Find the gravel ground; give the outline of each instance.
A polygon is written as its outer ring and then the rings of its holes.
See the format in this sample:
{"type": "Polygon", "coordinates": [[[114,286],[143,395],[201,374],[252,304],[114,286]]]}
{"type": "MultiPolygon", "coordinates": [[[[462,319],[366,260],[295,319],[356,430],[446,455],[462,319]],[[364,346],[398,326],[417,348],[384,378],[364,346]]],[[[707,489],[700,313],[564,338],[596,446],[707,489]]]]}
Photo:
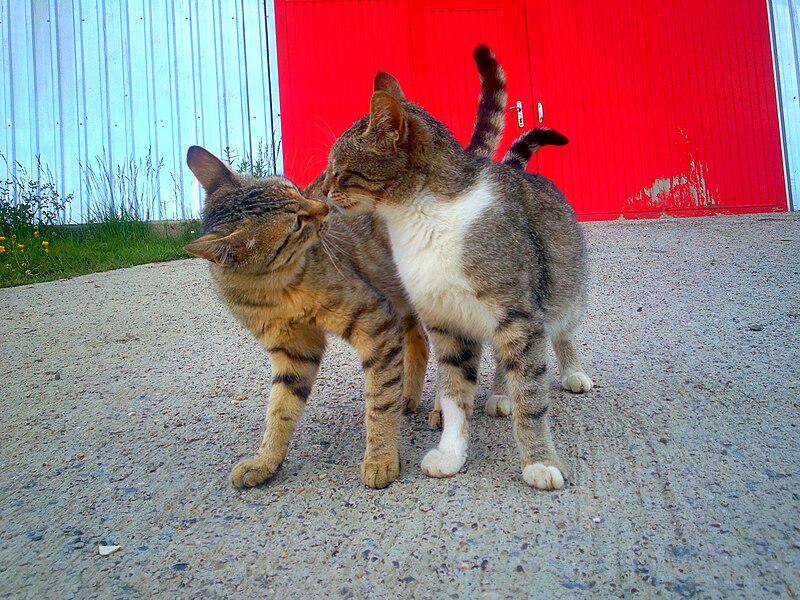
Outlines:
{"type": "MultiPolygon", "coordinates": [[[[0,594],[4,597],[389,597],[450,598],[663,597],[742,598],[795,597],[800,593],[800,515],[798,410],[800,399],[800,216],[793,214],[586,224],[593,274],[589,314],[580,333],[585,366],[598,385],[585,397],[559,393],[553,423],[556,446],[573,467],[573,479],[558,493],[530,490],[521,480],[509,422],[476,411],[468,467],[452,479],[427,479],[418,463],[438,437],[425,426],[434,391],[430,368],[421,412],[404,419],[401,479],[383,491],[368,490],[358,481],[364,434],[362,380],[354,351],[334,340],[284,466],[269,485],[243,492],[228,488],[226,476],[236,461],[257,448],[270,380],[268,357],[231,318],[211,290],[206,264],[199,260],[173,262],[0,291],[0,594]],[[114,555],[99,556],[98,544],[122,545],[114,555]]],[[[477,403],[482,404],[490,382],[491,366],[485,357],[477,403]]]]}

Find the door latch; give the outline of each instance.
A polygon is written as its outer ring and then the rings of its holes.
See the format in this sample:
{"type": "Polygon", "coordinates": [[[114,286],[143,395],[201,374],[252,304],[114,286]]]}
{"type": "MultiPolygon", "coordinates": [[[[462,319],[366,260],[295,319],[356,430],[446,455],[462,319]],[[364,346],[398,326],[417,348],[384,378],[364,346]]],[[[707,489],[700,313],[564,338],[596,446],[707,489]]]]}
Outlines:
{"type": "Polygon", "coordinates": [[[509,107],[509,110],[516,110],[517,113],[518,125],[519,128],[524,128],[523,104],[521,100],[518,100],[514,106],[509,107]]]}

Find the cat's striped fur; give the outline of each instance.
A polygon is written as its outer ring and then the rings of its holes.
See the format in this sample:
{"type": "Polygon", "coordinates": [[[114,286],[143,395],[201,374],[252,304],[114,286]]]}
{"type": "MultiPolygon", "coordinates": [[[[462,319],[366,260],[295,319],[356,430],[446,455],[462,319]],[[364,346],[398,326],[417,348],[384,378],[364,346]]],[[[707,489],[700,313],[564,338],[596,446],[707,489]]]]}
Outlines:
{"type": "MultiPolygon", "coordinates": [[[[396,272],[385,228],[376,215],[348,216],[329,211],[329,205],[313,198],[320,184],[319,178],[304,191],[284,177],[253,178],[238,176],[210,152],[195,146],[188,151],[187,162],[206,192],[203,220],[203,236],[186,246],[187,251],[210,261],[216,289],[234,315],[268,351],[274,372],[262,443],[255,456],[238,462],[229,476],[234,487],[252,487],[272,478],[285,457],[291,437],[310,394],[326,347],[325,333],[337,335],[356,348],[365,374],[367,443],[362,468],[363,482],[372,487],[385,487],[399,475],[399,420],[403,407],[413,411],[421,396],[429,350],[427,337],[407,299],[396,272]]],[[[490,154],[496,150],[497,136],[487,135],[482,143],[475,150],[490,154]]],[[[503,81],[501,73],[486,79],[493,82],[503,81]]],[[[503,93],[495,88],[491,95],[495,98],[503,93]]]]}
{"type": "Polygon", "coordinates": [[[324,186],[333,202],[353,212],[376,212],[385,221],[400,276],[414,306],[431,335],[439,368],[439,399],[444,420],[440,444],[423,458],[422,471],[437,477],[454,475],[466,461],[467,437],[481,343],[490,341],[505,377],[513,406],[514,430],[526,483],[539,489],[559,489],[564,483],[566,468],[556,454],[550,435],[548,413],[551,401],[547,381],[547,339],[554,345],[564,387],[576,392],[591,390],[592,382],[582,371],[573,335],[582,313],[586,283],[585,246],[572,209],[554,185],[546,178],[465,153],[444,125],[421,108],[392,91],[401,87],[397,84],[377,87],[371,99],[370,114],[356,122],[333,144],[324,186]]]}
{"type": "Polygon", "coordinates": [[[512,168],[523,171],[525,170],[530,159],[542,146],[549,145],[553,145],[560,146],[565,145],[569,142],[565,136],[554,130],[547,128],[536,128],[527,131],[520,136],[509,148],[504,157],[502,162],[512,168]]]}

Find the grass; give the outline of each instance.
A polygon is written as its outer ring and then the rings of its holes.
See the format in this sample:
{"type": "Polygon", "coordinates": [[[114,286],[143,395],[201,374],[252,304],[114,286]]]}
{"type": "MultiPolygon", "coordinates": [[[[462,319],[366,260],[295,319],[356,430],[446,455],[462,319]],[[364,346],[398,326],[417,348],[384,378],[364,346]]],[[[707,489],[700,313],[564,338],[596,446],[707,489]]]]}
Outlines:
{"type": "Polygon", "coordinates": [[[34,227],[0,228],[0,287],[9,287],[47,281],[144,264],[185,258],[189,256],[181,247],[199,236],[199,221],[189,221],[182,223],[174,233],[166,234],[156,231],[146,222],[131,220],[115,220],[78,226],[42,225],[34,227]]]}
{"type": "MultiPolygon", "coordinates": [[[[181,247],[199,236],[200,221],[184,221],[177,227],[159,231],[150,225],[151,219],[165,218],[167,210],[160,188],[162,161],[148,152],[142,159],[131,157],[115,167],[102,156],[96,157],[93,163],[79,165],[84,186],[82,225],[64,225],[73,196],[62,194],[57,188],[53,174],[37,155],[35,167],[30,170],[20,163],[11,164],[0,152],[0,161],[5,162],[7,177],[0,180],[0,288],[37,283],[155,262],[159,262],[190,257],[181,247]]],[[[252,156],[245,153],[240,157],[230,148],[225,148],[225,158],[236,171],[258,177],[274,174],[277,150],[260,142],[252,156]]],[[[172,173],[177,218],[184,218],[191,213],[184,203],[178,178],[172,173]]]]}

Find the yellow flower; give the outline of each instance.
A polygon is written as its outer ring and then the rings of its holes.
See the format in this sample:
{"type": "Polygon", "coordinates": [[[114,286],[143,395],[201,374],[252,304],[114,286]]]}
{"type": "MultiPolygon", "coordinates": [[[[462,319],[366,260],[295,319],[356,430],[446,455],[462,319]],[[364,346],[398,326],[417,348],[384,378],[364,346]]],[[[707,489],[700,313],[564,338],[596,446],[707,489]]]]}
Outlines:
{"type": "Polygon", "coordinates": [[[17,247],[20,249],[24,249],[24,244],[18,243],[17,242],[17,247]]]}
{"type": "Polygon", "coordinates": [[[49,242],[47,241],[42,241],[41,244],[46,247],[49,246],[49,242]]]}
{"type": "Polygon", "coordinates": [[[0,253],[4,253],[6,250],[5,251],[5,246],[0,245],[0,253]]]}
{"type": "Polygon", "coordinates": [[[49,248],[45,247],[44,249],[45,253],[49,253],[49,248]]]}
{"type": "Polygon", "coordinates": [[[35,236],[39,236],[39,232],[38,230],[34,230],[34,234],[35,236]]]}
{"type": "Polygon", "coordinates": [[[4,236],[0,236],[0,241],[5,241],[6,239],[6,237],[4,236]]]}

